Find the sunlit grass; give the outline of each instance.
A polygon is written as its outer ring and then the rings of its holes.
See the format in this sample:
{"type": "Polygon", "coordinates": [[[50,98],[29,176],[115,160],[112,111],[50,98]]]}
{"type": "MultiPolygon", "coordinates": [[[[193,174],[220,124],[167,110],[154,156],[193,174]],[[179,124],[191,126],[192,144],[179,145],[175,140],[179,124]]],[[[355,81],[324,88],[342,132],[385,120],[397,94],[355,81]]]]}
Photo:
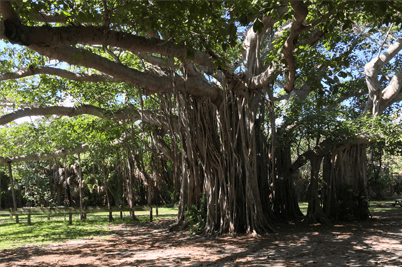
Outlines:
{"type": "MultiPolygon", "coordinates": [[[[388,200],[374,201],[369,201],[369,211],[372,212],[378,212],[392,210],[402,209],[399,205],[394,207],[393,207],[389,204],[394,203],[395,199],[402,199],[402,195],[396,195],[389,197],[388,200]]],[[[299,206],[302,213],[305,215],[307,214],[308,202],[299,202],[299,206]]]]}
{"type": "Polygon", "coordinates": [[[369,204],[369,208],[370,212],[378,212],[391,210],[395,210],[402,209],[399,205],[395,206],[391,206],[390,204],[394,203],[396,199],[402,199],[402,195],[396,195],[389,197],[388,200],[378,201],[370,201],[369,204]]]}
{"type": "Polygon", "coordinates": [[[305,215],[307,214],[308,204],[308,202],[299,202],[299,207],[302,213],[305,215]]]}
{"type": "MultiPolygon", "coordinates": [[[[0,249],[8,249],[21,247],[31,245],[42,246],[52,243],[58,243],[71,240],[95,237],[106,236],[112,232],[119,224],[136,224],[149,222],[149,211],[135,211],[138,221],[131,221],[129,217],[129,212],[123,212],[123,218],[120,218],[120,212],[113,212],[114,221],[109,224],[108,216],[108,212],[103,212],[87,214],[86,220],[82,223],[78,218],[78,214],[73,215],[72,225],[69,224],[68,214],[51,215],[50,220],[47,220],[47,215],[31,215],[32,226],[27,226],[27,215],[20,215],[19,218],[20,223],[16,224],[14,220],[10,220],[10,216],[0,216],[0,249]]],[[[158,214],[177,214],[177,207],[163,207],[158,209],[158,214]]],[[[164,215],[156,217],[155,209],[153,209],[153,221],[158,221],[162,218],[176,218],[176,215],[164,215]]]]}

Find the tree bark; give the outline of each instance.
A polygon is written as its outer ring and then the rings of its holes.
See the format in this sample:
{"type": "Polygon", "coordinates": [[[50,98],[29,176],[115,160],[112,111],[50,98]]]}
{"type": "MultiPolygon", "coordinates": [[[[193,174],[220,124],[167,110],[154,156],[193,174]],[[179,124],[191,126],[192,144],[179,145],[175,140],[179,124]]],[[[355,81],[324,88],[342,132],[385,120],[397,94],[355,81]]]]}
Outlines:
{"type": "MultiPolygon", "coordinates": [[[[11,163],[8,163],[8,169],[10,181],[10,185],[12,196],[13,206],[13,210],[16,211],[17,209],[17,205],[15,193],[14,186],[14,181],[12,171],[12,167],[11,163]]],[[[15,215],[16,221],[16,223],[19,223],[19,219],[18,215],[15,215]]]]}
{"type": "Polygon", "coordinates": [[[359,144],[336,151],[324,161],[324,199],[324,210],[326,215],[333,220],[364,220],[368,218],[369,214],[368,206],[367,179],[367,165],[366,144],[359,144]]]}
{"type": "MultiPolygon", "coordinates": [[[[128,179],[127,183],[128,195],[128,203],[130,208],[134,208],[134,202],[133,183],[133,178],[134,166],[134,162],[132,162],[132,159],[128,153],[127,157],[128,165],[128,179]]],[[[136,221],[138,220],[135,215],[134,211],[130,211],[130,218],[132,221],[136,221]]]]}
{"type": "MultiPolygon", "coordinates": [[[[101,163],[100,166],[102,169],[103,176],[104,180],[104,184],[106,200],[108,209],[110,209],[111,208],[109,194],[108,190],[107,177],[106,167],[105,165],[101,163]]],[[[109,212],[109,223],[113,222],[114,220],[112,214],[112,212],[109,212]]]]}
{"type": "Polygon", "coordinates": [[[323,157],[321,156],[315,156],[311,161],[311,179],[309,187],[309,198],[307,215],[305,221],[307,223],[321,223],[330,224],[331,222],[323,211],[318,197],[318,187],[319,173],[321,168],[321,164],[323,157]]]}
{"type": "Polygon", "coordinates": [[[78,165],[79,185],[79,198],[80,212],[81,210],[80,216],[80,220],[83,221],[84,221],[86,216],[85,215],[83,212],[82,194],[82,169],[81,162],[80,153],[78,153],[78,165]]]}
{"type": "Polygon", "coordinates": [[[199,192],[206,198],[205,228],[200,232],[206,234],[239,233],[243,232],[260,234],[274,231],[268,222],[273,218],[269,208],[265,206],[267,196],[265,191],[268,177],[265,169],[257,164],[257,141],[261,141],[256,132],[261,130],[256,121],[256,112],[254,103],[258,103],[258,95],[251,94],[244,96],[236,96],[231,103],[225,101],[218,110],[211,106],[211,102],[198,100],[191,98],[183,102],[190,106],[182,110],[180,119],[186,127],[181,128],[180,139],[183,152],[182,168],[183,176],[178,220],[172,229],[187,227],[188,223],[185,213],[192,206],[199,208],[200,202],[199,192]],[[199,191],[200,185],[203,190],[199,191]]]}

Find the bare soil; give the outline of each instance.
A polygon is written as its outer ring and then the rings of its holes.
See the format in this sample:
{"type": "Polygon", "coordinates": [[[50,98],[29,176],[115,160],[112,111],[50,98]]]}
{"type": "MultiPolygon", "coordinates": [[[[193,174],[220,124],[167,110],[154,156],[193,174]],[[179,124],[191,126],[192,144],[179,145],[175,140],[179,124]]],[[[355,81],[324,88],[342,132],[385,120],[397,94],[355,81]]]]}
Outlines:
{"type": "Polygon", "coordinates": [[[257,237],[250,235],[233,237],[229,236],[208,237],[192,235],[186,232],[167,232],[167,226],[174,222],[170,220],[138,225],[121,225],[110,235],[97,238],[69,241],[65,243],[49,245],[45,247],[34,246],[0,251],[0,266],[134,266],[321,266],[402,266],[402,209],[373,213],[372,219],[359,223],[339,223],[331,226],[294,224],[280,225],[276,226],[277,233],[257,237]]]}

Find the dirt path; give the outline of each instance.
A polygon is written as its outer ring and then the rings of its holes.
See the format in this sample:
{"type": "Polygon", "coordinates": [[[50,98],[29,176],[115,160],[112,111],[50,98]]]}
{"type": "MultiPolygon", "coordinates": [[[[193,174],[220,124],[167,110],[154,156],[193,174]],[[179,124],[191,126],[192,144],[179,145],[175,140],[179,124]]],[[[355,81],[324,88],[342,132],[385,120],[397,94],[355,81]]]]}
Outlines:
{"type": "Polygon", "coordinates": [[[108,239],[100,238],[71,241],[62,244],[50,245],[43,248],[33,247],[6,250],[0,251],[0,266],[157,266],[334,266],[402,266],[402,209],[390,211],[373,213],[373,219],[363,223],[341,224],[330,226],[319,226],[291,225],[277,227],[278,233],[257,238],[250,236],[242,236],[235,238],[230,236],[216,237],[200,237],[181,232],[168,233],[165,228],[173,221],[163,221],[158,223],[130,226],[126,225],[121,227],[108,239]]]}

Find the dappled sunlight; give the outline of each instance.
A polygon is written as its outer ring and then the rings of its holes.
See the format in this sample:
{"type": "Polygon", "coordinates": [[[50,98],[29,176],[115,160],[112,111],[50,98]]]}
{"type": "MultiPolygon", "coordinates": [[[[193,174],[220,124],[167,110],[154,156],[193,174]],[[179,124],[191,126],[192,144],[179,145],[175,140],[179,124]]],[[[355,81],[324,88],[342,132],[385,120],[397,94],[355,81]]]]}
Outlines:
{"type": "Polygon", "coordinates": [[[38,266],[70,266],[75,265],[102,266],[243,266],[377,266],[381,265],[390,266],[402,266],[402,239],[401,226],[402,210],[400,211],[389,211],[386,216],[360,223],[342,223],[332,226],[315,226],[302,224],[284,226],[278,225],[276,233],[256,237],[242,235],[234,237],[228,235],[220,236],[198,236],[183,232],[168,232],[167,228],[174,220],[162,220],[161,222],[130,225],[123,225],[106,236],[67,241],[65,243],[5,250],[1,251],[0,266],[7,266],[29,265],[38,266]]]}

